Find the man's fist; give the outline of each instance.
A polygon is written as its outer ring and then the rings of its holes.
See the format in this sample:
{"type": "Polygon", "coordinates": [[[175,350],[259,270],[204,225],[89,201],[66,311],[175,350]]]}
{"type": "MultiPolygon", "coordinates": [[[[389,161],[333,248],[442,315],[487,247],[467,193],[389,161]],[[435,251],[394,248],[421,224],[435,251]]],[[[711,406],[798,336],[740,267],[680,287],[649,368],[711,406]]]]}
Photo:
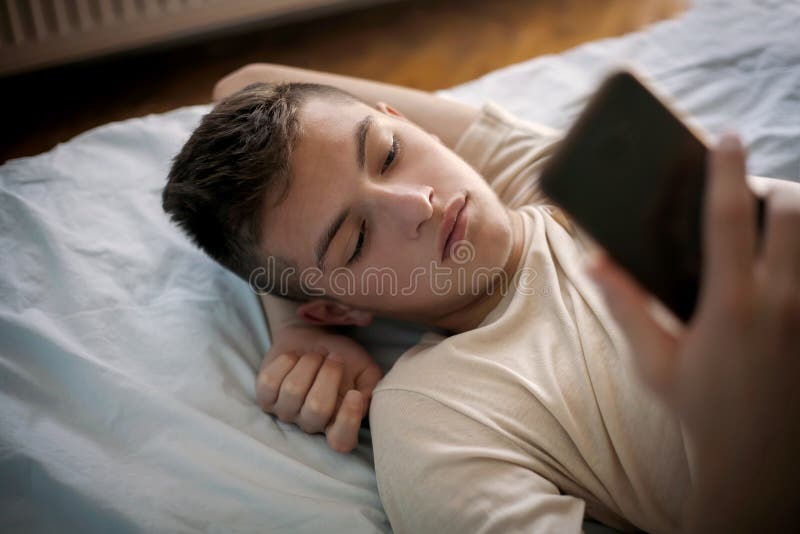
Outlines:
{"type": "Polygon", "coordinates": [[[275,335],[274,342],[264,358],[257,378],[256,391],[257,402],[265,412],[273,414],[281,421],[295,424],[307,433],[325,432],[329,447],[339,452],[350,452],[357,444],[361,420],[367,413],[372,393],[383,372],[361,346],[348,337],[334,334],[317,327],[287,327],[275,335]]]}

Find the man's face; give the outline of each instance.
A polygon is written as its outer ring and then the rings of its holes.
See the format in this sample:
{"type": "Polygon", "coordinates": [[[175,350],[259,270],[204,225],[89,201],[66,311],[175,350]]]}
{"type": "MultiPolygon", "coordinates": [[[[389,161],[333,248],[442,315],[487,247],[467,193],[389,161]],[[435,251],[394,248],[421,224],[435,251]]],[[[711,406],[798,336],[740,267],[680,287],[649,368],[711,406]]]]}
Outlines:
{"type": "Polygon", "coordinates": [[[511,253],[512,235],[510,215],[480,175],[434,137],[389,108],[377,110],[360,103],[341,103],[325,98],[310,98],[299,113],[302,133],[291,159],[292,177],[286,199],[266,213],[264,223],[264,243],[267,251],[295,262],[310,293],[324,292],[325,296],[354,308],[388,316],[432,323],[484,296],[490,279],[503,268],[511,253]],[[458,236],[466,242],[453,249],[452,245],[458,236]]]}

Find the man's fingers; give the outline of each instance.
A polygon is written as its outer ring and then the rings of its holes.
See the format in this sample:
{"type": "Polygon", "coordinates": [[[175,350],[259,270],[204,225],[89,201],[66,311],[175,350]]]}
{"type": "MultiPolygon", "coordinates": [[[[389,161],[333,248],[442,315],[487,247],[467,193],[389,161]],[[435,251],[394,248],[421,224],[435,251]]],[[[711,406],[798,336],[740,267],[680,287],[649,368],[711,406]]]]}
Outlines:
{"type": "Polygon", "coordinates": [[[769,290],[772,319],[781,332],[791,333],[798,337],[800,328],[800,195],[793,190],[770,195],[768,202],[768,208],[763,262],[760,266],[763,270],[769,290]]]}
{"type": "Polygon", "coordinates": [[[365,413],[362,415],[366,415],[366,411],[369,401],[376,386],[383,376],[383,372],[378,365],[370,365],[356,377],[355,384],[355,388],[363,394],[367,402],[365,404],[365,413]]]}
{"type": "Polygon", "coordinates": [[[770,277],[770,283],[787,290],[796,289],[800,284],[800,194],[793,188],[770,195],[767,201],[767,217],[765,233],[764,259],[766,271],[770,277]]]}
{"type": "Polygon", "coordinates": [[[756,227],[755,198],[746,182],[745,153],[737,136],[733,134],[722,135],[719,145],[709,154],[703,222],[703,289],[714,294],[726,295],[734,288],[747,288],[747,280],[751,277],[756,247],[756,227]]]}
{"type": "Polygon", "coordinates": [[[308,353],[301,356],[292,370],[286,375],[280,388],[278,398],[273,407],[272,411],[282,422],[293,422],[300,410],[323,362],[323,356],[315,353],[308,353]]]}
{"type": "Polygon", "coordinates": [[[332,354],[324,360],[321,366],[300,410],[296,422],[301,429],[308,433],[322,432],[331,420],[337,407],[339,387],[343,376],[343,365],[340,358],[332,354]]]}
{"type": "Polygon", "coordinates": [[[294,367],[298,360],[298,356],[290,353],[284,353],[277,356],[272,360],[264,364],[259,372],[256,385],[256,397],[258,405],[265,411],[270,412],[278,398],[279,393],[282,383],[286,376],[294,367]]]}
{"type": "Polygon", "coordinates": [[[675,338],[656,321],[652,314],[652,299],[628,274],[618,267],[604,254],[596,254],[589,268],[589,274],[600,287],[612,314],[622,328],[628,340],[635,361],[645,381],[659,393],[667,394],[673,379],[675,366],[674,355],[675,338]]]}
{"type": "Polygon", "coordinates": [[[354,449],[358,443],[358,435],[362,418],[364,413],[364,405],[366,401],[362,393],[356,390],[349,390],[345,396],[339,408],[334,421],[326,430],[326,435],[327,441],[330,447],[338,452],[347,453],[354,449]]]}

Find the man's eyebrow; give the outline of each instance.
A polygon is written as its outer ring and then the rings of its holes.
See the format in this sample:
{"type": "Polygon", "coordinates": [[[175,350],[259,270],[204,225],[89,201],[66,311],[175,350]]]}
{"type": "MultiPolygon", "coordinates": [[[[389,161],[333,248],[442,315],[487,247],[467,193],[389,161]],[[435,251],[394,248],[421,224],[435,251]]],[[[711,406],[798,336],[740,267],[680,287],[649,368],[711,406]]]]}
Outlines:
{"type": "MultiPolygon", "coordinates": [[[[349,214],[349,208],[340,213],[331,223],[326,231],[320,239],[315,249],[315,261],[317,268],[321,269],[328,249],[332,241],[342,224],[347,218],[349,214]]],[[[356,147],[357,147],[356,159],[359,169],[363,170],[365,165],[366,149],[366,139],[370,128],[374,121],[372,115],[366,115],[357,125],[354,134],[356,147]]]]}
{"type": "Polygon", "coordinates": [[[357,150],[356,160],[360,170],[363,170],[365,165],[366,149],[366,139],[369,129],[373,123],[373,119],[372,115],[368,115],[358,123],[355,132],[355,139],[357,150]]]}
{"type": "Polygon", "coordinates": [[[347,209],[343,211],[334,219],[318,242],[315,251],[315,262],[318,269],[323,270],[323,263],[329,247],[334,237],[343,223],[348,217],[350,210],[347,209]]]}

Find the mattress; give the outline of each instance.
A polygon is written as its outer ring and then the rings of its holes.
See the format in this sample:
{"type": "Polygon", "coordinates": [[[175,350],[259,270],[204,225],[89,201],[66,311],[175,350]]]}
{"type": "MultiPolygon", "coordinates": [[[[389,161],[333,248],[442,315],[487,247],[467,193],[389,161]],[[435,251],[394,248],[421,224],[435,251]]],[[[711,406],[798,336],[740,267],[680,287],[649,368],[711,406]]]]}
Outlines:
{"type": "MultiPolygon", "coordinates": [[[[196,106],[101,126],[38,156],[13,160],[0,167],[0,427],[0,531],[165,532],[390,532],[377,492],[368,430],[364,430],[356,452],[345,456],[329,450],[322,436],[311,436],[262,413],[255,403],[254,381],[260,361],[270,342],[258,300],[245,283],[212,262],[169,222],[160,207],[160,195],[171,159],[210,106],[196,106]]],[[[622,37],[594,42],[560,54],[535,58],[441,92],[442,96],[477,105],[490,99],[520,117],[562,129],[569,126],[602,76],[619,65],[631,65],[648,77],[701,127],[713,135],[734,126],[750,149],[750,173],[800,181],[800,53],[796,30],[800,25],[800,5],[796,2],[722,0],[699,2],[683,16],[622,37]]],[[[375,326],[357,333],[385,368],[420,335],[420,329],[380,320],[375,326]]],[[[587,522],[587,531],[601,528],[587,522]]]]}

